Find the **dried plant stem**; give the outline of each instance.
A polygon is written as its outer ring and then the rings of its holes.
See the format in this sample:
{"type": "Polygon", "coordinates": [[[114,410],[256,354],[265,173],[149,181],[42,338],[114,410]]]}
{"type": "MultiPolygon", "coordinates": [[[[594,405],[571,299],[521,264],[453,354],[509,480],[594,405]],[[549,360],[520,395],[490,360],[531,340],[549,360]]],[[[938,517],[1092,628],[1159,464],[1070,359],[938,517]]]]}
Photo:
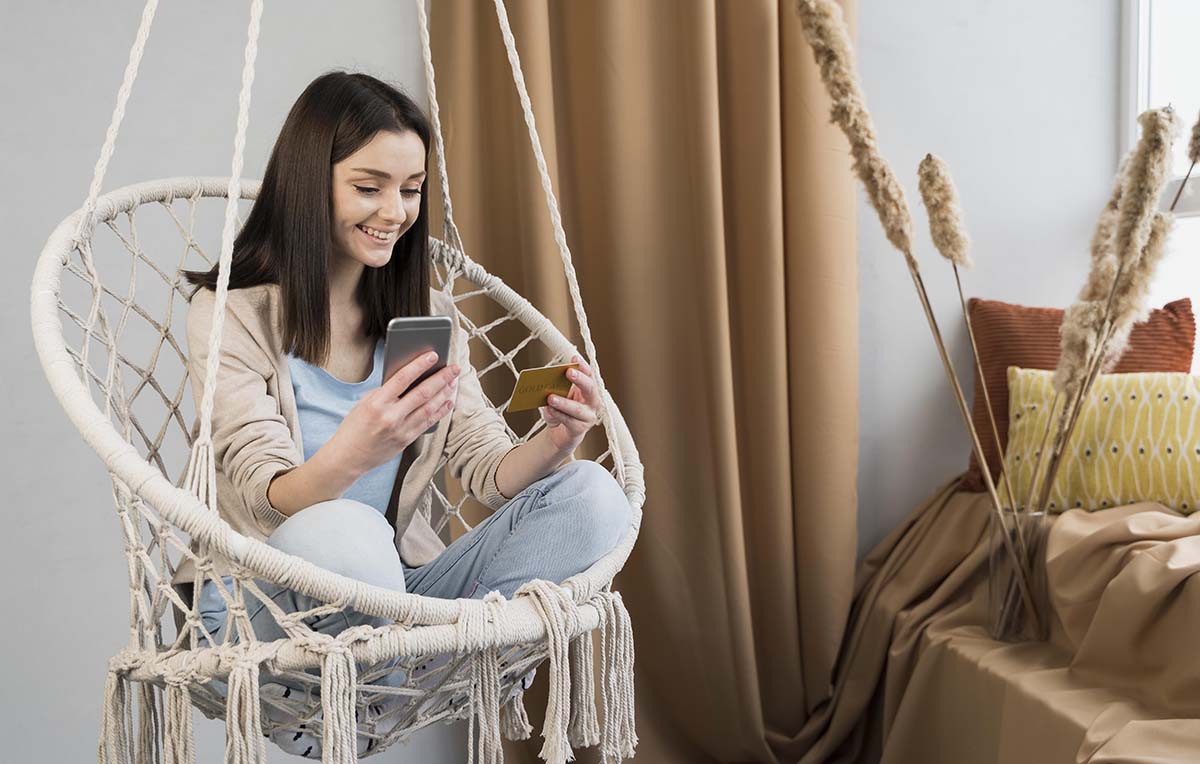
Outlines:
{"type": "MultiPolygon", "coordinates": [[[[996,634],[1007,634],[1014,625],[1016,618],[1021,611],[1020,593],[1016,585],[1016,577],[1009,577],[1004,588],[1004,597],[997,615],[996,628],[996,634]]],[[[1040,623],[1033,627],[1040,628],[1040,623]]],[[[1032,557],[1027,559],[1032,563],[1032,557]]]]}
{"type": "Polygon", "coordinates": [[[1041,441],[1036,452],[1033,472],[1026,496],[1026,501],[1020,506],[1029,507],[1033,501],[1035,489],[1046,445],[1054,419],[1054,415],[1059,401],[1062,396],[1061,392],[1056,392],[1048,416],[1041,441]]]}
{"type": "Polygon", "coordinates": [[[1065,448],[1070,441],[1088,396],[1102,368],[1103,349],[1112,331],[1113,325],[1111,320],[1106,319],[1095,353],[1089,360],[1087,377],[1071,402],[1070,412],[1065,428],[1060,428],[1061,437],[1056,437],[1056,443],[1047,472],[1047,476],[1040,494],[1038,508],[1044,508],[1049,500],[1065,448]]]}
{"type": "Polygon", "coordinates": [[[1055,438],[1045,478],[1038,494],[1038,503],[1034,506],[1046,515],[1045,509],[1054,485],[1063,454],[1073,432],[1084,404],[1102,365],[1105,345],[1111,331],[1112,324],[1109,318],[1124,266],[1123,262],[1118,268],[1109,297],[1105,313],[1106,317],[1100,339],[1087,362],[1087,374],[1083,382],[1070,398],[1068,407],[1064,411],[1066,425],[1059,427],[1055,434],[1055,438]]]}
{"type": "MultiPolygon", "coordinates": [[[[1003,544],[1014,565],[1015,577],[1023,600],[1035,625],[1040,630],[1041,616],[1033,599],[1025,569],[1026,563],[1014,547],[1005,521],[1003,508],[985,460],[978,434],[974,426],[962,389],[955,372],[929,301],[923,281],[913,259],[906,258],[911,276],[915,286],[947,375],[951,383],[959,409],[970,435],[977,458],[984,467],[982,474],[1002,531],[1003,544]]],[[[1014,526],[1019,525],[1014,517],[1014,526]]]]}
{"type": "MultiPolygon", "coordinates": [[[[1003,454],[1003,448],[1000,442],[997,425],[981,362],[965,297],[963,292],[959,270],[957,264],[951,261],[962,311],[967,329],[968,336],[976,371],[979,376],[980,384],[989,419],[993,441],[998,453],[1003,454]]],[[[1010,501],[1015,507],[1016,497],[1008,470],[1002,468],[1001,472],[1010,501]]],[[[1016,534],[1022,557],[1026,556],[1028,551],[1023,531],[1019,522],[1015,522],[1016,534]]],[[[990,474],[990,468],[986,461],[981,463],[982,471],[989,473],[988,478],[989,482],[994,482],[994,478],[990,474]]]]}
{"type": "Polygon", "coordinates": [[[1176,207],[1196,165],[1196,161],[1193,160],[1172,201],[1169,211],[1173,212],[1176,207]]]}

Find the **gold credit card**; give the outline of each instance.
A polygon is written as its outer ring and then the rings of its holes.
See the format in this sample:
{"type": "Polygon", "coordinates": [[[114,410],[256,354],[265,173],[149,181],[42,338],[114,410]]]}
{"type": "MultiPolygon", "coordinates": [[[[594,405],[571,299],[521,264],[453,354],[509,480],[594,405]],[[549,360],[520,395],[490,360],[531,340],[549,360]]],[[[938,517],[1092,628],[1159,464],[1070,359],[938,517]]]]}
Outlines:
{"type": "Polygon", "coordinates": [[[511,400],[506,410],[508,412],[518,412],[537,408],[546,404],[547,396],[551,393],[566,397],[570,390],[572,384],[566,376],[566,370],[579,367],[577,363],[566,364],[521,370],[516,382],[511,400]]]}

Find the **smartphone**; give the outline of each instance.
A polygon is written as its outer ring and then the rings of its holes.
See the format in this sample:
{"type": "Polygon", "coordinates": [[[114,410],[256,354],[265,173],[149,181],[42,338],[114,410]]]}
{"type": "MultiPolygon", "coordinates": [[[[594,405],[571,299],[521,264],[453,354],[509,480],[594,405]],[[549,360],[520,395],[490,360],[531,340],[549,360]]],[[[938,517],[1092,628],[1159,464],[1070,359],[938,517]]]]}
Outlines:
{"type": "MultiPolygon", "coordinates": [[[[452,325],[450,317],[446,316],[393,317],[388,324],[385,343],[384,381],[388,380],[403,367],[426,352],[435,351],[439,357],[434,365],[413,382],[405,392],[445,367],[447,363],[452,325]]],[[[424,433],[430,435],[436,428],[436,423],[424,433]]]]}

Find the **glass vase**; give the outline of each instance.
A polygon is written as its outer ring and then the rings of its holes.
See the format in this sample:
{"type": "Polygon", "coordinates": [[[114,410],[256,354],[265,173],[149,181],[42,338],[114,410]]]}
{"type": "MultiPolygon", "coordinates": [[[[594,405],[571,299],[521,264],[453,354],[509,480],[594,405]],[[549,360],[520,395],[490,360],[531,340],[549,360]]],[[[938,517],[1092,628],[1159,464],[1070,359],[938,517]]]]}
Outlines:
{"type": "Polygon", "coordinates": [[[1014,511],[1006,508],[1002,513],[990,512],[988,536],[988,627],[994,640],[1009,642],[1044,641],[1049,637],[1050,610],[1045,567],[1045,543],[1050,523],[1044,512],[1014,511]],[[1018,565],[1024,574],[1026,587],[1023,592],[1018,577],[1018,565]]]}

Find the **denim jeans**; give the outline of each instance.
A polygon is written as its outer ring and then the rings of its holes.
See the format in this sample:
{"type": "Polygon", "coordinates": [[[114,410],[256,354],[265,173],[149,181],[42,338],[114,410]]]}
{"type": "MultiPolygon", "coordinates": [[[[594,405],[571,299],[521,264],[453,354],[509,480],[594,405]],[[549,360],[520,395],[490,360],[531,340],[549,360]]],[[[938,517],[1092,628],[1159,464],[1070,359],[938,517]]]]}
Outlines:
{"type": "MultiPolygon", "coordinates": [[[[494,589],[509,599],[523,583],[536,578],[559,582],[586,569],[616,546],[631,524],[632,513],[621,487],[602,465],[589,460],[576,460],[533,483],[454,542],[430,563],[412,569],[401,561],[393,542],[394,532],[385,517],[374,508],[357,501],[340,499],[317,503],[289,517],[266,539],[268,545],[350,578],[394,590],[439,598],[481,598],[494,589]]],[[[305,622],[315,631],[333,635],[358,624],[385,625],[388,620],[346,610],[312,617],[305,622]]],[[[211,580],[202,589],[199,611],[206,627],[219,642],[226,610],[211,580]]],[[[258,586],[287,613],[317,608],[318,601],[275,583],[257,579],[258,586]]],[[[247,610],[257,638],[266,642],[282,638],[286,635],[256,596],[246,595],[247,610]]]]}

